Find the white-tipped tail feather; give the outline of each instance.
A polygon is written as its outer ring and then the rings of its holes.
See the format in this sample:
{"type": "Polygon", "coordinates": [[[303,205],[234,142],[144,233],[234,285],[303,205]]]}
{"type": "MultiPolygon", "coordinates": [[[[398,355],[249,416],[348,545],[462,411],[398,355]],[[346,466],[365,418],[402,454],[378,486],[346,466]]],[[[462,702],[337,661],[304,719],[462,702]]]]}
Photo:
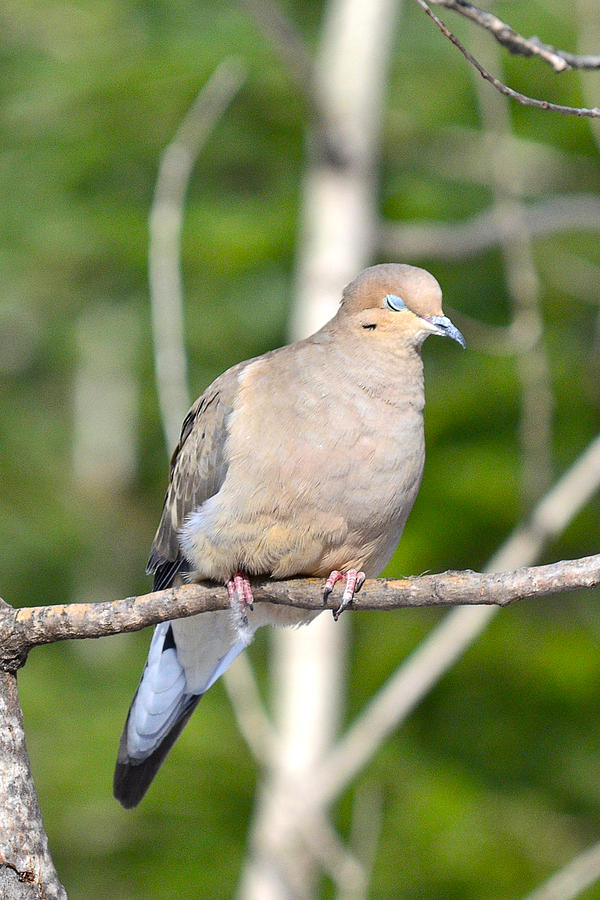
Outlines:
{"type": "Polygon", "coordinates": [[[188,692],[186,674],[178,655],[171,622],[158,624],[154,632],[145,668],[137,691],[131,705],[121,739],[114,781],[115,797],[127,808],[137,805],[145,793],[155,775],[203,694],[223,673],[235,658],[247,645],[247,641],[239,640],[227,649],[220,647],[218,657],[208,662],[209,675],[202,685],[195,685],[194,692],[188,692]]]}

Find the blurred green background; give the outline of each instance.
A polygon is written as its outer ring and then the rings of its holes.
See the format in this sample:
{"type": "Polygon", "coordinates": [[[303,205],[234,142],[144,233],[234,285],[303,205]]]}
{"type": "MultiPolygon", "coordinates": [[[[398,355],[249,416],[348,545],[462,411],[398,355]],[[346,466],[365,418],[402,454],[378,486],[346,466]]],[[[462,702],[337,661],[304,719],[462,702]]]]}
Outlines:
{"type": "MultiPolygon", "coordinates": [[[[223,58],[235,54],[248,66],[247,80],[200,156],[190,185],[183,240],[187,346],[194,395],[232,363],[284,343],[291,304],[307,123],[306,108],[279,58],[242,7],[233,2],[134,0],[6,0],[0,9],[0,382],[0,542],[3,566],[0,593],[12,605],[112,599],[149,590],[144,568],[166,487],[167,461],[154,384],[147,278],[147,222],[160,156],[197,92],[223,58]]],[[[346,830],[355,789],[379,790],[383,798],[382,830],[373,873],[373,898],[519,898],[600,836],[600,622],[597,595],[583,593],[526,603],[504,611],[377,756],[339,805],[338,826],[346,830]]],[[[57,870],[73,899],[232,897],[242,863],[257,774],[220,683],[208,693],[141,807],[126,813],[111,797],[112,770],[121,727],[145,657],[149,632],[34,650],[19,679],[33,769],[57,870]]],[[[444,288],[447,309],[467,336],[468,353],[432,340],[426,345],[428,458],[424,484],[389,574],[482,566],[547,485],[556,479],[596,435],[600,421],[598,282],[598,231],[575,225],[532,240],[552,404],[551,431],[536,488],[524,481],[519,360],[499,346],[514,311],[504,255],[497,247],[453,261],[416,254],[406,261],[430,267],[444,288]]],[[[464,62],[416,7],[406,4],[398,21],[381,149],[380,208],[389,223],[464,220],[490,207],[496,189],[482,91],[464,62]]],[[[507,142],[525,203],[565,193],[596,193],[600,187],[599,129],[588,121],[510,106],[507,142]]],[[[348,721],[443,614],[428,610],[355,615],[348,665],[348,721]]],[[[497,4],[494,9],[522,31],[575,51],[581,36],[600,35],[600,23],[587,6],[555,1],[497,4]]],[[[554,75],[541,62],[503,58],[505,76],[513,87],[563,103],[600,104],[600,76],[554,75]]],[[[595,498],[545,554],[545,561],[594,553],[599,548],[600,511],[595,498]]],[[[316,46],[324,4],[315,0],[282,3],[312,49],[316,46]]],[[[268,639],[260,634],[250,653],[266,694],[268,639]]],[[[489,39],[445,16],[474,49],[489,48],[489,39]]],[[[600,886],[582,896],[600,898],[600,886]]]]}

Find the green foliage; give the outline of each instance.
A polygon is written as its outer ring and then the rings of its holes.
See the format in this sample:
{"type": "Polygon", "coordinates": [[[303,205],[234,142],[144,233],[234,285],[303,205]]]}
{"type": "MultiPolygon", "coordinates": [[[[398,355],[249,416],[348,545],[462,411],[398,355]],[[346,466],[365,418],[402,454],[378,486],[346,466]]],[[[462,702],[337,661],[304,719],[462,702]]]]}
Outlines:
{"type": "MultiPolygon", "coordinates": [[[[1,456],[0,538],[4,561],[0,592],[13,605],[114,598],[148,590],[144,568],[166,481],[166,458],[156,405],[146,284],[147,220],[159,158],[194,96],[222,58],[235,53],[248,64],[248,80],[198,160],[190,188],[183,244],[190,377],[195,395],[226,366],[285,342],[306,142],[306,108],[276,55],[237,4],[207,2],[10,0],[1,11],[0,304],[1,456]],[[83,371],[103,390],[113,373],[126,371],[134,394],[123,446],[133,448],[135,467],[113,481],[77,469],[78,406],[83,371]],[[82,325],[95,310],[112,322],[115,310],[130,311],[131,335],[112,356],[84,358],[80,338],[82,325]]],[[[600,833],[600,656],[597,596],[582,594],[506,610],[380,752],[338,808],[340,828],[348,829],[354,789],[379,792],[383,798],[382,833],[374,869],[373,898],[485,900],[520,897],[600,833]]],[[[125,813],[111,798],[112,769],[122,723],[144,660],[148,634],[36,649],[20,677],[30,753],[56,864],[72,898],[231,897],[244,855],[256,773],[219,684],[209,692],[140,809],[125,813]]],[[[465,354],[436,342],[426,347],[428,459],[424,485],[389,574],[482,566],[524,513],[519,427],[521,392],[514,358],[486,354],[475,339],[465,354]]],[[[465,63],[413,6],[405,9],[392,60],[381,173],[381,210],[391,220],[453,221],[487,209],[494,191],[478,142],[480,123],[475,82],[465,63]]],[[[565,470],[599,429],[597,296],[557,285],[557,259],[600,265],[597,234],[574,232],[535,241],[554,399],[554,476],[565,470]]],[[[527,197],[599,188],[597,131],[587,122],[511,106],[527,197]]],[[[348,722],[442,614],[429,610],[357,615],[349,664],[348,722]]],[[[501,253],[495,250],[466,261],[409,260],[430,267],[444,286],[447,306],[489,325],[506,325],[512,318],[501,253]]],[[[577,75],[553,76],[541,62],[506,60],[507,79],[518,89],[566,103],[582,103],[577,75]]],[[[537,4],[519,4],[523,18],[514,24],[563,46],[577,45],[571,6],[554,3],[552,15],[537,4]]],[[[547,553],[548,560],[595,551],[600,535],[600,517],[594,500],[547,553]]],[[[313,47],[318,33],[321,3],[286,4],[313,47]]],[[[251,652],[267,691],[265,638],[251,652]]]]}

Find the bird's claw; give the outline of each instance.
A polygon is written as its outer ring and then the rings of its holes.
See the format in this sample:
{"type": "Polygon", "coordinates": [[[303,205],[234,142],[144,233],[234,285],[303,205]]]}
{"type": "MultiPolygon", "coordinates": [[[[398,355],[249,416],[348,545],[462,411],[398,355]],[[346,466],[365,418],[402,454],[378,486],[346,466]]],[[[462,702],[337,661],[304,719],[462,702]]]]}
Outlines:
{"type": "Polygon", "coordinates": [[[226,584],[230,604],[239,620],[242,627],[247,629],[248,621],[247,610],[253,611],[253,596],[251,586],[248,577],[243,573],[238,571],[226,584]]]}
{"type": "Polygon", "coordinates": [[[344,579],[345,576],[337,570],[333,570],[328,577],[322,592],[323,600],[326,601],[331,593],[337,581],[344,579]]]}
{"type": "Polygon", "coordinates": [[[366,577],[364,572],[351,569],[345,573],[335,570],[331,572],[323,588],[323,600],[326,601],[333,590],[336,583],[341,580],[345,580],[345,586],[341,604],[338,609],[333,611],[334,620],[337,621],[342,612],[351,604],[354,597],[360,590],[364,583],[366,577]]]}

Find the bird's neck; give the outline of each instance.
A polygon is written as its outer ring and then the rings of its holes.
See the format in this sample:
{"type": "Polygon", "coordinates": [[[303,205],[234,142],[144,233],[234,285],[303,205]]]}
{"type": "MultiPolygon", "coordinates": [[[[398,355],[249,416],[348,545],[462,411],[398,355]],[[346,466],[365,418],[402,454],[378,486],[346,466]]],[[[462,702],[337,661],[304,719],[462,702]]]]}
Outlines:
{"type": "Polygon", "coordinates": [[[392,347],[383,345],[378,341],[353,341],[351,335],[346,335],[343,340],[336,339],[330,351],[335,357],[340,370],[348,381],[354,383],[369,395],[395,407],[411,408],[420,411],[424,408],[424,375],[420,349],[408,344],[396,344],[392,347]]]}

